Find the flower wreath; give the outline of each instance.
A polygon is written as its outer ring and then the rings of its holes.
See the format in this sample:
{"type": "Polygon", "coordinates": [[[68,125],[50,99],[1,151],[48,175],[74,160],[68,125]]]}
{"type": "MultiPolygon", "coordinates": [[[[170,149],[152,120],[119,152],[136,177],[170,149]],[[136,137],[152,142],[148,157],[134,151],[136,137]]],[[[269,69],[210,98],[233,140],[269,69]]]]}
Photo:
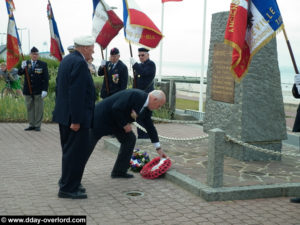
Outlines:
{"type": "Polygon", "coordinates": [[[165,173],[170,168],[172,163],[171,162],[170,158],[161,158],[158,156],[145,165],[140,172],[143,178],[150,179],[154,179],[160,176],[165,173]]]}
{"type": "Polygon", "coordinates": [[[150,161],[149,154],[147,152],[143,152],[138,149],[135,149],[133,152],[130,162],[130,167],[133,172],[140,172],[145,164],[149,162],[150,161]]]}

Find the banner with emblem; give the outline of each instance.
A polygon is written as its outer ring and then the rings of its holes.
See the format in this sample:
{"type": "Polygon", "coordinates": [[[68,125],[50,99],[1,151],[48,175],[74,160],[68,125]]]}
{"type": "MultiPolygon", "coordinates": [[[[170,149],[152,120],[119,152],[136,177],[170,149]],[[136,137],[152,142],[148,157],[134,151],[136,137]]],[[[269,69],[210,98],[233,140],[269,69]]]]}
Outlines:
{"type": "Polygon", "coordinates": [[[283,22],[276,0],[267,0],[263,1],[259,0],[232,0],[229,15],[225,32],[224,42],[232,47],[233,47],[231,70],[236,80],[239,81],[247,74],[249,65],[253,56],[258,51],[274,37],[276,36],[276,32],[280,31],[283,27],[283,22]]]}
{"type": "Polygon", "coordinates": [[[6,0],[6,4],[9,17],[8,23],[7,34],[7,47],[6,45],[7,51],[7,70],[11,70],[19,61],[20,57],[20,50],[21,42],[20,42],[16,24],[15,19],[13,13],[13,11],[15,8],[14,4],[12,0],[6,0]]]}
{"type": "Polygon", "coordinates": [[[123,8],[124,6],[123,15],[124,29],[125,39],[131,42],[141,44],[148,47],[153,48],[157,47],[160,41],[163,37],[162,33],[147,15],[141,11],[139,7],[134,0],[123,0],[123,8]]]}
{"type": "Polygon", "coordinates": [[[50,1],[48,0],[47,11],[47,15],[48,15],[50,31],[51,41],[50,50],[50,54],[56,58],[60,61],[61,61],[64,54],[64,51],[59,34],[58,29],[54,16],[52,7],[50,1]]]}
{"type": "Polygon", "coordinates": [[[93,0],[94,13],[93,14],[93,22],[92,35],[96,38],[96,42],[104,49],[107,47],[110,42],[118,33],[123,27],[123,23],[122,21],[111,8],[110,6],[106,4],[103,0],[93,0]]]}

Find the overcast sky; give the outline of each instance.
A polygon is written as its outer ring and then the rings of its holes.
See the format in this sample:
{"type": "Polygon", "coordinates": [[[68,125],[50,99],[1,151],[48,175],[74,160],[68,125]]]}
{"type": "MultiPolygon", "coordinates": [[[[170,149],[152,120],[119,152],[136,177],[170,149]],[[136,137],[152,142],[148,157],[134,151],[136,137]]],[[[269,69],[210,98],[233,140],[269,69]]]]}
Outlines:
{"type": "MultiPolygon", "coordinates": [[[[181,2],[169,2],[165,3],[164,12],[164,19],[163,60],[168,61],[201,63],[203,10],[204,0],[184,0],[181,2]]],[[[18,33],[22,39],[23,52],[27,54],[32,45],[38,47],[40,51],[49,51],[50,36],[49,29],[49,25],[46,10],[48,0],[14,0],[16,8],[15,17],[18,28],[26,28],[18,33]],[[28,38],[30,30],[30,48],[28,38]]],[[[74,37],[83,34],[91,34],[92,24],[92,0],[51,0],[54,14],[65,51],[67,53],[67,47],[73,44],[74,37]]],[[[292,0],[277,0],[284,21],[287,33],[291,43],[298,66],[300,62],[300,1],[292,0]]],[[[207,63],[207,56],[210,34],[210,27],[211,17],[213,13],[229,10],[231,0],[207,0],[206,42],[205,50],[206,54],[205,59],[205,63],[207,63]]],[[[141,9],[152,19],[159,29],[161,28],[161,0],[136,0],[141,9]]],[[[121,53],[121,59],[127,61],[130,56],[128,44],[124,38],[123,30],[121,30],[117,38],[115,38],[107,48],[118,47],[121,53]]],[[[277,36],[278,44],[278,50],[280,66],[292,66],[290,58],[282,32],[277,36]]],[[[6,34],[8,17],[4,0],[0,0],[0,44],[6,43],[6,34]]],[[[108,5],[118,7],[115,11],[120,18],[123,19],[123,11],[122,0],[105,0],[108,5]]],[[[159,58],[159,46],[151,52],[151,58],[158,62],[159,58]]],[[[96,51],[94,55],[98,63],[101,56],[98,45],[95,46],[96,51]]],[[[136,58],[136,54],[138,46],[133,45],[133,50],[136,58]]]]}

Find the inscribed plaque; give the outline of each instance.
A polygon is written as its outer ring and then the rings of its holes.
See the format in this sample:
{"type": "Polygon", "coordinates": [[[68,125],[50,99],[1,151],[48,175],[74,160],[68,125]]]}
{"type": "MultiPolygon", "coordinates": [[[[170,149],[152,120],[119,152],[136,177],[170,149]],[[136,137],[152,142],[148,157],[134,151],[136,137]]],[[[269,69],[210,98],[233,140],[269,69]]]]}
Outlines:
{"type": "Polygon", "coordinates": [[[232,49],[230,46],[226,45],[223,43],[218,43],[214,45],[213,62],[212,79],[212,83],[211,87],[212,89],[211,94],[211,98],[216,101],[218,101],[230,103],[234,104],[234,79],[230,70],[232,55],[232,49]]]}

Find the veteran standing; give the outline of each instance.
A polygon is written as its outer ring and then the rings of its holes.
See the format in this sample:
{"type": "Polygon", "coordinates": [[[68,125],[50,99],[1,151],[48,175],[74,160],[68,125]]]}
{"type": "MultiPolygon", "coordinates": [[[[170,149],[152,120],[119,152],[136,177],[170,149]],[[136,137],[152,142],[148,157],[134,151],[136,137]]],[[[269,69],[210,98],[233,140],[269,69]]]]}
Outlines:
{"type": "Polygon", "coordinates": [[[24,81],[23,93],[25,97],[25,101],[26,105],[29,124],[29,128],[25,128],[25,131],[30,131],[32,130],[37,131],[41,131],[41,125],[43,117],[44,105],[43,99],[47,96],[48,87],[49,81],[49,77],[47,63],[42,61],[38,59],[39,57],[39,50],[34,46],[31,50],[30,56],[31,60],[23,61],[21,67],[18,71],[18,75],[24,75],[27,73],[29,77],[25,76],[24,81]]]}
{"type": "Polygon", "coordinates": [[[127,88],[128,76],[128,71],[127,67],[120,59],[120,53],[118,48],[112,48],[110,52],[110,61],[106,62],[105,60],[102,60],[101,65],[99,68],[98,73],[99,77],[104,75],[104,78],[100,95],[103,99],[116,93],[127,88]],[[108,76],[105,76],[105,68],[107,73],[106,75],[108,76]]]}
{"type": "MultiPolygon", "coordinates": [[[[294,83],[292,91],[293,96],[298,99],[300,98],[300,74],[295,74],[294,79],[294,83]]],[[[300,132],[300,104],[298,107],[296,116],[292,132],[300,132]]],[[[292,198],[289,200],[293,203],[300,203],[300,192],[298,196],[298,197],[292,198]]]]}
{"type": "Polygon", "coordinates": [[[53,121],[59,123],[60,139],[62,150],[62,173],[59,182],[59,188],[58,197],[63,198],[82,199],[87,197],[85,188],[81,185],[81,181],[87,161],[89,157],[88,151],[89,143],[89,130],[92,124],[95,101],[95,89],[93,81],[87,62],[91,58],[94,51],[94,45],[95,39],[91,36],[81,36],[74,39],[75,51],[64,57],[60,64],[56,81],[56,95],[55,108],[53,114],[53,121]]]}
{"type": "MultiPolygon", "coordinates": [[[[148,93],[149,93],[154,90],[154,80],[156,72],[156,68],[155,63],[151,60],[150,59],[149,53],[149,49],[143,48],[139,48],[138,51],[138,55],[140,62],[141,63],[137,63],[135,59],[132,56],[130,59],[134,72],[134,77],[133,88],[136,88],[144,91],[148,93]]],[[[138,137],[140,139],[148,139],[149,137],[146,133],[139,129],[137,129],[138,137]]],[[[143,121],[138,120],[137,121],[140,125],[144,127],[143,121]]],[[[152,115],[152,111],[149,115],[150,119],[152,115]]]]}

